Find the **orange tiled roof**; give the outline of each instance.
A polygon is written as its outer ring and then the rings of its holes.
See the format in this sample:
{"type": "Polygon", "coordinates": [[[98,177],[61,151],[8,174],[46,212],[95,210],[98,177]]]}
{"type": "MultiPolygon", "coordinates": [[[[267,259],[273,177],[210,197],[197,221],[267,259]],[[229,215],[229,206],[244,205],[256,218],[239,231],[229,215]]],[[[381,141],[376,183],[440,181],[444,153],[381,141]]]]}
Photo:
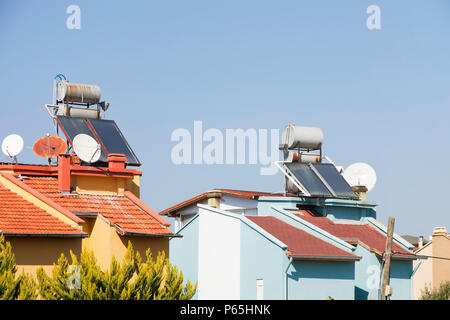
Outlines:
{"type": "Polygon", "coordinates": [[[76,194],[78,193],[66,194],[61,193],[58,189],[58,181],[56,177],[47,176],[43,177],[27,177],[23,182],[52,200],[63,207],[75,213],[79,212],[88,213],[88,212],[97,213],[103,217],[116,227],[121,234],[163,235],[172,235],[171,231],[162,224],[169,224],[160,217],[155,217],[156,213],[148,212],[145,211],[126,196],[118,195],[76,194]]]}
{"type": "Polygon", "coordinates": [[[0,231],[6,235],[20,235],[51,236],[75,236],[80,237],[88,235],[54,217],[42,209],[0,184],[0,231]]]}

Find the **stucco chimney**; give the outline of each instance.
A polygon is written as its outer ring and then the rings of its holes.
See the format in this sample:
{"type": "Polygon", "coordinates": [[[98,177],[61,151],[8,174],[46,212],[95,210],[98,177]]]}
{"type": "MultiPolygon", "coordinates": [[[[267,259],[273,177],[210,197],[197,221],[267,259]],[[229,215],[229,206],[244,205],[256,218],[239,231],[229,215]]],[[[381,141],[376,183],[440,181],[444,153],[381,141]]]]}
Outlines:
{"type": "Polygon", "coordinates": [[[62,154],[58,156],[58,185],[59,191],[64,192],[70,192],[71,190],[71,155],[69,154],[62,154]]]}
{"type": "Polygon", "coordinates": [[[366,194],[368,190],[367,187],[363,186],[353,186],[352,189],[358,196],[360,201],[366,201],[366,194]]]}
{"type": "Polygon", "coordinates": [[[418,241],[418,248],[422,248],[423,247],[423,243],[424,239],[423,236],[419,236],[418,241]]]}
{"type": "Polygon", "coordinates": [[[208,202],[208,206],[209,205],[216,208],[220,208],[220,199],[222,196],[221,192],[217,192],[211,191],[207,193],[208,202]]]}
{"type": "Polygon", "coordinates": [[[446,236],[447,234],[447,232],[446,227],[435,227],[433,231],[433,236],[437,236],[442,235],[446,236]]]}
{"type": "Polygon", "coordinates": [[[127,159],[125,155],[121,154],[115,154],[111,153],[113,154],[109,154],[107,159],[108,161],[108,167],[109,169],[118,170],[125,169],[125,163],[127,159]]]}

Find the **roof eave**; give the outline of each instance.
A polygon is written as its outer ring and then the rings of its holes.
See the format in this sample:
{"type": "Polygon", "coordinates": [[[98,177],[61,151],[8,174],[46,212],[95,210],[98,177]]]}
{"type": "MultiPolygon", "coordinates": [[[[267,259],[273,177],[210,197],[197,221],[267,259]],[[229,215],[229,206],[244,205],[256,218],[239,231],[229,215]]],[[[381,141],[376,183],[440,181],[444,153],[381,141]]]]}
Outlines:
{"type": "Polygon", "coordinates": [[[175,238],[173,237],[179,238],[183,237],[182,235],[178,234],[172,234],[174,233],[166,234],[161,234],[145,233],[135,232],[121,231],[117,230],[120,235],[123,236],[138,236],[149,237],[168,238],[175,238]]]}
{"type": "Polygon", "coordinates": [[[338,256],[318,255],[301,255],[292,254],[288,255],[290,257],[294,260],[301,260],[320,261],[357,261],[361,260],[361,256],[338,256]]]}
{"type": "Polygon", "coordinates": [[[84,238],[89,236],[89,234],[82,232],[84,233],[19,233],[1,232],[0,230],[0,234],[2,234],[8,237],[44,237],[65,238],[84,238]]]}

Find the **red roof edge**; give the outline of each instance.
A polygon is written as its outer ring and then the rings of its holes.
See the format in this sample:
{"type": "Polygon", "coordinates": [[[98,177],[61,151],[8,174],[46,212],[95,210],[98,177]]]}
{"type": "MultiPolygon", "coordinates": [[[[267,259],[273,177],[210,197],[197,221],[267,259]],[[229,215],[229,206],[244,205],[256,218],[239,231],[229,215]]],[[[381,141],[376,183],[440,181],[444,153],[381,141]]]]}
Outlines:
{"type": "Polygon", "coordinates": [[[171,223],[169,223],[157,213],[143,202],[143,201],[136,197],[133,193],[129,191],[125,191],[124,194],[125,196],[137,206],[154,218],[163,225],[169,228],[170,224],[171,223]]]}
{"type": "Polygon", "coordinates": [[[8,180],[27,192],[31,194],[48,205],[52,207],[73,221],[79,224],[83,224],[85,221],[78,217],[74,214],[69,211],[41,193],[19,180],[13,175],[9,173],[0,173],[4,177],[8,180]]]}
{"type": "MultiPolygon", "coordinates": [[[[70,167],[72,175],[89,175],[100,176],[123,177],[131,177],[134,175],[142,176],[142,171],[131,169],[126,168],[122,169],[117,169],[105,167],[83,166],[72,164],[70,167]]],[[[0,163],[0,169],[12,170],[14,174],[48,176],[58,176],[58,166],[41,165],[33,164],[22,164],[0,163]]]]}
{"type": "MultiPolygon", "coordinates": [[[[207,192],[201,194],[189,199],[175,205],[159,212],[159,215],[167,215],[171,212],[189,205],[196,202],[197,201],[202,201],[200,200],[206,199],[207,192]]],[[[216,190],[218,189],[213,189],[216,190]]]]}
{"type": "Polygon", "coordinates": [[[258,197],[265,196],[284,196],[284,194],[282,193],[261,192],[230,189],[225,189],[215,188],[207,192],[205,192],[194,197],[188,199],[175,205],[163,210],[158,213],[161,215],[168,215],[172,212],[180,209],[190,205],[196,202],[201,201],[207,198],[207,194],[210,192],[221,192],[223,195],[227,195],[232,196],[249,199],[254,199],[258,197]]]}

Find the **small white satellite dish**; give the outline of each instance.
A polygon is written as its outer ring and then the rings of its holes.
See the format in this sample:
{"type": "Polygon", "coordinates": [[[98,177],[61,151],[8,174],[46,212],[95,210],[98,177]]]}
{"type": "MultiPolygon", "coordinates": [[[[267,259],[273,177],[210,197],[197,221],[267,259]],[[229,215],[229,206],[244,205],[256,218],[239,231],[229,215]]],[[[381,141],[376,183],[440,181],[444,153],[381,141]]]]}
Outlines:
{"type": "Polygon", "coordinates": [[[79,134],[74,137],[73,142],[73,147],[74,151],[79,158],[83,161],[87,163],[94,163],[98,161],[101,155],[101,148],[99,143],[95,139],[90,136],[86,134],[79,134]]]}
{"type": "Polygon", "coordinates": [[[24,146],[24,142],[21,136],[16,134],[12,134],[10,135],[9,135],[3,140],[2,145],[2,152],[6,155],[12,158],[14,158],[22,151],[24,146]]]}
{"type": "Polygon", "coordinates": [[[344,170],[343,176],[350,186],[365,186],[370,192],[374,188],[377,179],[375,170],[369,165],[365,163],[359,162],[351,165],[344,170]]]}

